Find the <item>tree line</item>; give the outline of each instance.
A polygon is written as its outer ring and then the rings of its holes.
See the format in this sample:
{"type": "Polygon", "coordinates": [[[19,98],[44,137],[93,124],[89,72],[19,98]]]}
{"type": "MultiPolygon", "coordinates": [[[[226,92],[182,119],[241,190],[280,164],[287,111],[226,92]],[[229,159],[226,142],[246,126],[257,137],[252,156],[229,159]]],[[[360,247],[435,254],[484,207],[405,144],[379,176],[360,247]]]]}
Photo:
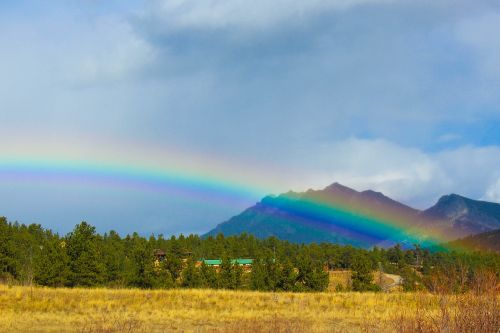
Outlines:
{"type": "Polygon", "coordinates": [[[258,239],[248,234],[226,237],[220,234],[215,237],[202,238],[197,235],[164,237],[160,236],[143,237],[136,233],[122,237],[115,230],[102,234],[97,233],[95,227],[85,222],[79,224],[67,235],[61,236],[36,224],[27,225],[9,222],[0,216],[0,281],[8,283],[31,284],[54,287],[78,287],[189,288],[243,289],[269,291],[322,291],[328,287],[328,270],[353,270],[351,289],[360,291],[380,289],[373,281],[373,270],[402,275],[405,290],[432,289],[438,279],[448,278],[447,284],[451,291],[461,291],[467,289],[478,273],[487,270],[498,275],[500,271],[500,256],[496,253],[443,251],[433,251],[415,246],[411,249],[404,249],[399,245],[386,249],[376,247],[370,250],[328,243],[296,244],[274,238],[258,239]],[[241,266],[231,263],[234,258],[254,258],[251,272],[245,272],[241,266]],[[219,259],[223,260],[219,268],[197,263],[201,259],[219,259]],[[164,260],[159,261],[154,253],[158,248],[165,252],[164,260]]]}

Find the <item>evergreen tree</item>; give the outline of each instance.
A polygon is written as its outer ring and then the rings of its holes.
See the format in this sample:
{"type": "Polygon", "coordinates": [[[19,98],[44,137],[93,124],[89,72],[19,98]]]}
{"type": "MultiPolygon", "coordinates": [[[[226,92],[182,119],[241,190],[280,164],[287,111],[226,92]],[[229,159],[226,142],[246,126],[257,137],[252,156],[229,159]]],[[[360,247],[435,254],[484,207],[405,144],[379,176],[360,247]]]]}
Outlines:
{"type": "Polygon", "coordinates": [[[12,228],[5,217],[0,217],[0,280],[5,279],[9,279],[13,275],[14,271],[14,258],[12,238],[12,228]]]}
{"type": "Polygon", "coordinates": [[[153,252],[148,243],[144,238],[140,237],[135,233],[132,238],[132,247],[130,251],[129,259],[128,263],[129,267],[129,285],[141,288],[151,288],[155,286],[155,278],[157,274],[153,272],[160,268],[155,266],[154,261],[153,252]]]}
{"type": "Polygon", "coordinates": [[[37,271],[35,279],[35,283],[46,286],[57,287],[65,286],[69,284],[70,271],[69,264],[69,258],[66,252],[66,242],[56,237],[51,237],[50,234],[40,247],[40,257],[37,263],[37,271]]]}
{"type": "Polygon", "coordinates": [[[252,290],[256,290],[263,291],[269,290],[269,286],[267,285],[266,274],[267,276],[267,271],[261,259],[255,259],[252,268],[250,282],[250,287],[252,290]]]}
{"type": "Polygon", "coordinates": [[[98,238],[94,227],[84,222],[82,222],[74,228],[74,229],[67,237],[67,252],[69,257],[70,277],[69,276],[70,285],[75,286],[95,286],[101,284],[104,279],[104,268],[101,259],[101,255],[99,249],[98,238]]]}
{"type": "Polygon", "coordinates": [[[243,275],[243,271],[242,267],[238,264],[237,263],[233,265],[231,272],[231,282],[230,289],[241,289],[243,281],[242,280],[243,275]]]}
{"type": "Polygon", "coordinates": [[[177,281],[181,275],[182,270],[183,266],[181,258],[179,255],[175,255],[171,253],[167,253],[164,264],[166,269],[169,271],[174,281],[177,281]]]}
{"type": "Polygon", "coordinates": [[[280,274],[278,265],[275,259],[269,256],[265,258],[265,269],[266,273],[265,278],[266,290],[276,291],[278,283],[280,278],[280,274]]]}
{"type": "Polygon", "coordinates": [[[200,272],[202,284],[203,287],[208,288],[214,288],[214,289],[219,287],[218,280],[218,276],[216,270],[211,266],[206,265],[203,261],[202,264],[200,268],[200,272]]]}
{"type": "Polygon", "coordinates": [[[278,282],[277,287],[279,290],[288,291],[293,291],[296,289],[297,273],[296,274],[295,269],[293,266],[290,261],[286,260],[281,269],[280,276],[280,278],[278,282]]]}
{"type": "Polygon", "coordinates": [[[169,289],[174,288],[176,287],[176,283],[171,273],[166,267],[165,262],[162,262],[159,267],[155,267],[155,268],[152,275],[152,287],[155,288],[169,289]]]}
{"type": "Polygon", "coordinates": [[[219,288],[226,289],[234,289],[233,286],[233,266],[229,258],[225,256],[222,260],[218,276],[219,284],[219,288]]]}
{"type": "Polygon", "coordinates": [[[187,264],[185,268],[182,272],[182,286],[186,288],[198,288],[202,286],[203,282],[202,277],[199,270],[195,265],[195,262],[192,260],[188,260],[187,264]]]}
{"type": "Polygon", "coordinates": [[[353,290],[358,291],[365,291],[370,290],[374,291],[379,289],[378,286],[372,283],[373,279],[371,263],[369,259],[365,253],[359,253],[353,257],[352,270],[352,286],[353,290]]]}
{"type": "Polygon", "coordinates": [[[390,262],[398,264],[398,266],[402,264],[404,261],[404,253],[400,244],[396,244],[395,246],[387,250],[387,256],[390,262]]]}
{"type": "Polygon", "coordinates": [[[414,291],[418,289],[421,282],[419,277],[418,276],[412,268],[408,266],[406,266],[401,272],[401,276],[403,283],[402,282],[403,290],[406,291],[414,291]]]}
{"type": "Polygon", "coordinates": [[[102,257],[105,270],[105,280],[107,285],[116,286],[123,286],[126,284],[125,269],[125,252],[124,243],[116,231],[110,231],[109,235],[105,234],[103,238],[102,251],[102,257]]]}
{"type": "Polygon", "coordinates": [[[300,255],[298,262],[297,287],[298,291],[322,291],[326,289],[328,285],[328,273],[323,271],[323,266],[319,263],[314,263],[308,255],[304,253],[300,255]]]}

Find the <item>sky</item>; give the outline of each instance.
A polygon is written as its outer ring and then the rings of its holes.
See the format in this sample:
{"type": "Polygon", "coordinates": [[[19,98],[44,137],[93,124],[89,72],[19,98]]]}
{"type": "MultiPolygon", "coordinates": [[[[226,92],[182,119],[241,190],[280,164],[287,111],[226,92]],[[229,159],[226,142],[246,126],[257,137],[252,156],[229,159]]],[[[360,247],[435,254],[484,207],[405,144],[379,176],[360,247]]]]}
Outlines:
{"type": "Polygon", "coordinates": [[[272,0],[153,0],[149,1],[109,0],[0,1],[0,215],[25,223],[38,223],[64,234],[84,219],[102,231],[113,229],[123,234],[135,231],[145,234],[204,233],[269,194],[322,188],[336,181],[359,190],[373,189],[421,210],[430,206],[443,194],[456,193],[476,199],[500,202],[500,5],[499,1],[431,0],[272,0]],[[23,161],[28,171],[6,170],[11,161],[23,161]],[[73,165],[61,169],[62,161],[72,161],[73,165]],[[163,176],[152,176],[152,170],[163,170],[163,176]],[[43,170],[40,160],[47,162],[43,170]]]}

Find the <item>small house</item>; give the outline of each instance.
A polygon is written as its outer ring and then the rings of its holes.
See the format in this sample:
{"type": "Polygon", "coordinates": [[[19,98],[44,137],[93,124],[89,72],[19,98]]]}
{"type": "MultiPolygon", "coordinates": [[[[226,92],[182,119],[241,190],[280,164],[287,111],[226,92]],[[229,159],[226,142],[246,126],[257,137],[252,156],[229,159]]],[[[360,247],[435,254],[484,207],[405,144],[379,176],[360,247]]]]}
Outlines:
{"type": "MultiPolygon", "coordinates": [[[[234,265],[238,265],[242,267],[245,271],[251,271],[251,269],[254,259],[236,258],[238,259],[230,259],[231,264],[234,265]]],[[[198,267],[202,265],[203,264],[213,267],[217,269],[221,266],[222,262],[222,259],[201,259],[196,262],[196,266],[198,267]]]]}

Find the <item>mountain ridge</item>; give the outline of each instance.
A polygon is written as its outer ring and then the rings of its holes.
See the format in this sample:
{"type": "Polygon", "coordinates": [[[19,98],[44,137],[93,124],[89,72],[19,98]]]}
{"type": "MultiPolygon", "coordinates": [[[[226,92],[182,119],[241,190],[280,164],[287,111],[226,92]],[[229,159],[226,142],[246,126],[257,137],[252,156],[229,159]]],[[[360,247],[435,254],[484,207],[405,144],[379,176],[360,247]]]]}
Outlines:
{"type": "Polygon", "coordinates": [[[451,248],[464,248],[475,251],[490,251],[500,253],[500,228],[495,230],[486,232],[478,234],[473,235],[453,241],[448,244],[451,248]]]}
{"type": "Polygon", "coordinates": [[[434,234],[440,234],[441,240],[448,241],[500,228],[500,204],[474,200],[456,194],[444,195],[431,208],[419,210],[399,202],[379,192],[371,190],[358,191],[335,182],[320,190],[310,189],[304,192],[289,192],[277,195],[268,195],[252,206],[218,225],[203,236],[207,237],[221,233],[229,235],[248,233],[260,238],[273,236],[296,243],[329,242],[367,247],[374,246],[391,246],[396,242],[409,243],[427,239],[434,234]]]}

